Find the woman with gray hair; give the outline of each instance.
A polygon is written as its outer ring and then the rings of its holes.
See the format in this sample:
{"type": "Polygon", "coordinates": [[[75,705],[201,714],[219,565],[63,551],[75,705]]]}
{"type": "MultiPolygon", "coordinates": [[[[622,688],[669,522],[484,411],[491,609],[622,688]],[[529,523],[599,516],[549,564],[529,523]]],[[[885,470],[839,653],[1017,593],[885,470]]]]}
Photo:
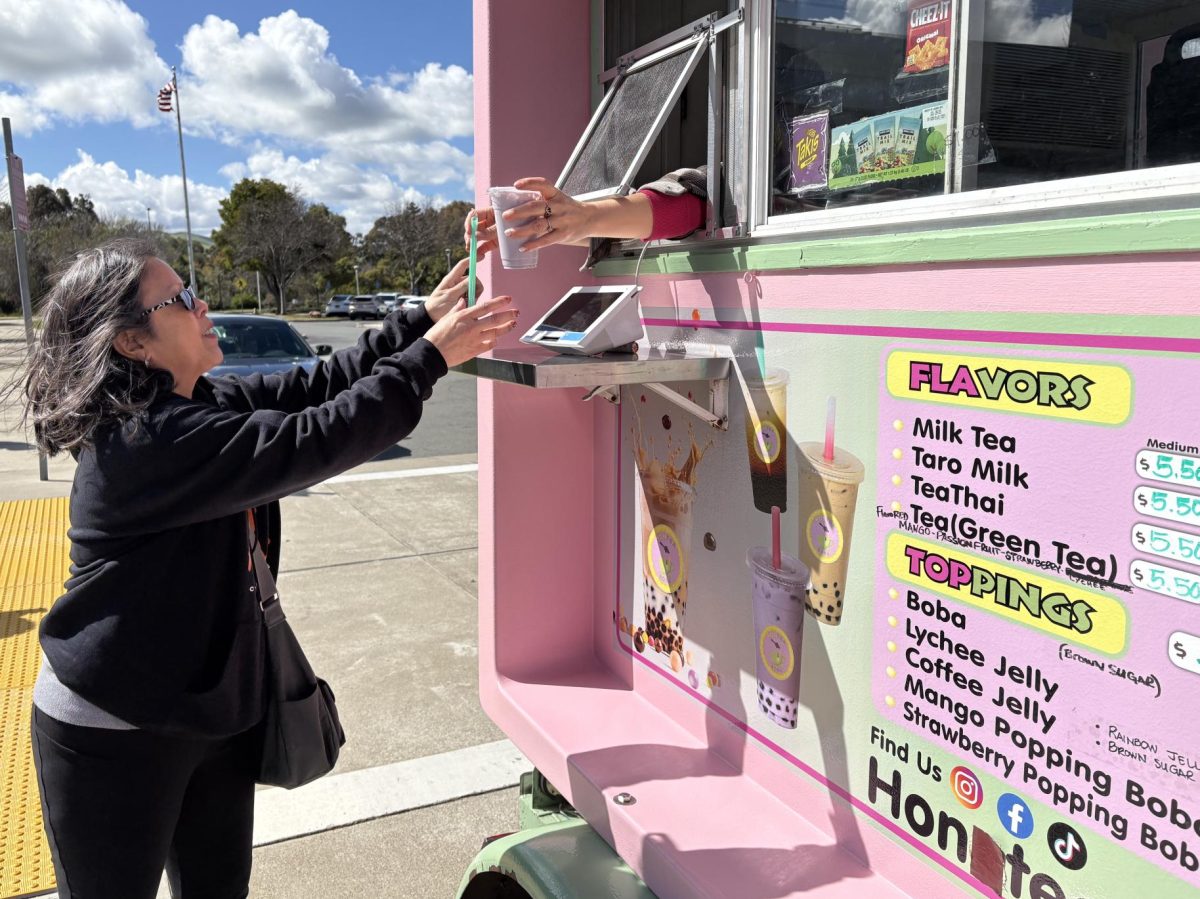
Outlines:
{"type": "Polygon", "coordinates": [[[45,660],[34,691],[33,744],[45,825],[62,899],[151,899],[165,868],[176,898],[233,899],[247,896],[251,861],[253,797],[266,686],[262,617],[248,564],[248,512],[274,571],[281,543],[278,499],[367,461],[413,431],[436,381],[452,366],[474,357],[515,326],[517,314],[507,296],[466,308],[466,260],[450,272],[423,309],[400,311],[313,371],[209,380],[202,376],[223,358],[204,303],[147,244],[121,240],[78,255],[42,301],[42,332],[24,380],[26,417],[46,453],[70,452],[78,461],[70,505],[71,569],[64,593],[43,620],[40,636],[45,660]]]}

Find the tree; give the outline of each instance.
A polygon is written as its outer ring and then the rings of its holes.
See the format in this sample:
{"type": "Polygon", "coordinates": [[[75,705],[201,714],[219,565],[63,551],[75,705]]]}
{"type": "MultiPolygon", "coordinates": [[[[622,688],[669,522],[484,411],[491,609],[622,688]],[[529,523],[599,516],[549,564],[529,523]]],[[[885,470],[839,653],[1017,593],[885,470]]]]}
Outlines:
{"type": "Polygon", "coordinates": [[[392,257],[409,277],[409,294],[418,294],[418,287],[428,270],[428,259],[435,250],[441,251],[435,226],[436,214],[428,200],[422,207],[411,201],[404,204],[394,205],[387,215],[377,220],[365,240],[365,249],[367,256],[377,261],[385,257],[392,257]]]}
{"type": "Polygon", "coordinates": [[[333,213],[325,205],[309,203],[295,190],[268,179],[243,179],[234,186],[229,196],[220,203],[221,226],[212,236],[218,247],[228,253],[232,263],[262,273],[268,291],[276,296],[281,314],[286,310],[286,290],[297,275],[330,266],[348,251],[349,241],[344,218],[333,213]]]}
{"type": "Polygon", "coordinates": [[[69,218],[94,224],[99,220],[89,196],[80,194],[73,199],[65,188],[53,189],[46,185],[34,185],[26,190],[27,205],[31,224],[40,221],[44,222],[56,219],[69,218]]]}
{"type": "MultiPolygon", "coordinates": [[[[30,226],[26,241],[30,293],[35,303],[49,287],[51,276],[61,264],[80,251],[119,233],[120,223],[109,221],[101,222],[90,199],[85,195],[72,196],[63,188],[55,190],[45,185],[34,185],[26,190],[26,201],[29,212],[30,226]]],[[[11,228],[11,212],[8,204],[0,204],[0,312],[13,312],[21,307],[14,246],[11,228]]]]}

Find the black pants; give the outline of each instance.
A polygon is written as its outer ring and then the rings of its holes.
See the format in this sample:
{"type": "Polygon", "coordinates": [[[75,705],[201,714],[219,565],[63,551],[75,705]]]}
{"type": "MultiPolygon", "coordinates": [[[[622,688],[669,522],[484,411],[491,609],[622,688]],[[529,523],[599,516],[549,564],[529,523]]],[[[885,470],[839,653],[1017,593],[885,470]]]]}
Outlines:
{"type": "Polygon", "coordinates": [[[123,731],[82,727],[57,721],[34,707],[32,737],[44,822],[57,877],[60,899],[154,899],[165,867],[174,898],[181,899],[243,899],[247,896],[251,865],[256,742],[253,732],[218,740],[182,738],[134,730],[123,731]]]}

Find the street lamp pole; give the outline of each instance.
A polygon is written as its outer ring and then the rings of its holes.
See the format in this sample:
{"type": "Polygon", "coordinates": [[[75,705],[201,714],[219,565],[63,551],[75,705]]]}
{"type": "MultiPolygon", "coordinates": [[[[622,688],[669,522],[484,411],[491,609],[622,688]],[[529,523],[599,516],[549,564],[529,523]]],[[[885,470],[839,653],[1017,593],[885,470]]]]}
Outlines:
{"type": "Polygon", "coordinates": [[[361,291],[359,283],[359,265],[355,263],[354,268],[356,290],[356,294],[361,294],[361,291]]]}
{"type": "Polygon", "coordinates": [[[151,207],[147,206],[146,208],[147,222],[147,226],[148,230],[152,230],[152,227],[150,215],[151,211],[151,207]]]}
{"type": "Polygon", "coordinates": [[[446,247],[445,251],[447,270],[449,273],[451,266],[451,249],[446,247]]]}

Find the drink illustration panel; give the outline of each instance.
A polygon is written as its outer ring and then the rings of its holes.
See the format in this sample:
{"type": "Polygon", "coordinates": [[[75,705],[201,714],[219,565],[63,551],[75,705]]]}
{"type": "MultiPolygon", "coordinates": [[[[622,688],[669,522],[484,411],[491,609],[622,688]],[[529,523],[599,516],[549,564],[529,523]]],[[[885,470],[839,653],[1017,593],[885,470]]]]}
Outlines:
{"type": "Polygon", "coordinates": [[[728,432],[712,430],[653,393],[627,387],[620,409],[637,538],[625,544],[638,575],[618,596],[616,639],[692,697],[743,723],[749,738],[846,792],[855,802],[950,861],[957,890],[977,894],[978,882],[1003,895],[1027,894],[1034,881],[1044,895],[1111,896],[1113,871],[1160,896],[1187,896],[1200,886],[1200,726],[1189,713],[1200,663],[1200,396],[1177,389],[1194,375],[1195,362],[1172,353],[1133,354],[1034,347],[1016,353],[999,332],[995,344],[896,343],[886,337],[773,334],[766,330],[766,359],[736,359],[728,432]],[[771,508],[780,509],[779,536],[773,534],[771,508]],[[814,359],[845,360],[820,369],[814,359]]]}

